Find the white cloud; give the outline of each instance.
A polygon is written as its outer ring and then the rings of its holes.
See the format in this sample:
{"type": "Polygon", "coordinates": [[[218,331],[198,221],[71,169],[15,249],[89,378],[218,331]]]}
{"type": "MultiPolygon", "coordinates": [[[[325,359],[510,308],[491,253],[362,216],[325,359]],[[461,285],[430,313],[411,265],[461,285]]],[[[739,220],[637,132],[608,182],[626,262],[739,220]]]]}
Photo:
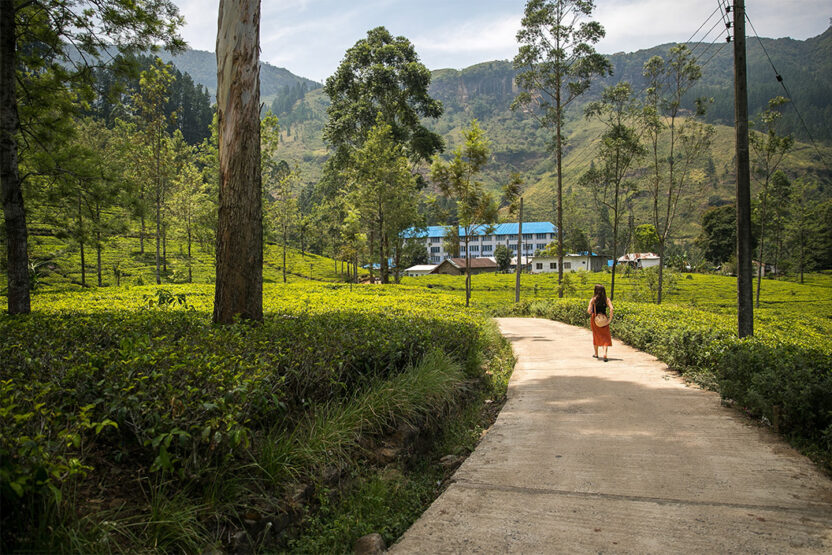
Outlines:
{"type": "MultiPolygon", "coordinates": [[[[409,37],[428,68],[455,67],[459,68],[494,59],[511,59],[518,49],[515,40],[525,0],[309,0],[262,0],[261,59],[312,79],[322,80],[332,73],[348,48],[375,26],[384,25],[393,33],[409,37]]],[[[596,9],[592,17],[606,27],[607,35],[596,47],[601,52],[633,51],[663,43],[687,40],[717,6],[716,0],[596,0],[596,9]]],[[[748,13],[761,36],[774,37],[788,36],[803,39],[820,34],[827,28],[832,11],[830,0],[757,0],[748,3],[748,13]]],[[[214,51],[219,0],[175,0],[187,21],[182,33],[192,48],[214,51]]],[[[724,40],[724,27],[720,22],[707,40],[724,40]]],[[[702,38],[712,25],[708,24],[694,38],[702,38]]]]}
{"type": "Polygon", "coordinates": [[[513,16],[505,16],[491,20],[470,21],[461,24],[454,22],[425,34],[415,36],[412,40],[418,52],[443,53],[448,54],[471,53],[513,52],[517,47],[515,36],[520,26],[521,15],[513,16]]]}
{"type": "Polygon", "coordinates": [[[182,30],[182,34],[189,46],[194,49],[214,51],[216,43],[218,16],[219,0],[179,0],[177,3],[180,9],[180,13],[185,16],[185,25],[182,30]]]}
{"type": "MultiPolygon", "coordinates": [[[[667,42],[682,42],[693,36],[693,40],[704,40],[708,42],[724,40],[726,30],[717,13],[696,33],[697,28],[708,19],[717,7],[717,2],[702,2],[698,0],[600,0],[593,18],[603,24],[608,35],[596,45],[598,50],[605,53],[622,51],[629,52],[667,42]]],[[[832,6],[828,0],[759,0],[747,5],[747,13],[760,35],[773,38],[788,36],[803,39],[822,33],[828,27],[828,16],[832,15],[832,6]]],[[[746,34],[751,35],[753,30],[749,27],[746,34]]]]}

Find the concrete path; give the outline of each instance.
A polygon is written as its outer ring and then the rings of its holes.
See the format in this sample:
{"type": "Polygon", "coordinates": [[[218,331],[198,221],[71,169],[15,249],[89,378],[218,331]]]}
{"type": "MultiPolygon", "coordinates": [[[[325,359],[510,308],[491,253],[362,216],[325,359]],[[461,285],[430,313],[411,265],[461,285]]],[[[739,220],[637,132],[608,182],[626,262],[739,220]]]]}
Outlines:
{"type": "Polygon", "coordinates": [[[455,473],[452,484],[390,551],[394,553],[804,553],[832,553],[832,482],[775,435],[720,405],[719,395],[687,386],[655,358],[614,341],[608,364],[592,358],[590,331],[547,320],[510,318],[497,320],[505,336],[512,340],[518,363],[510,383],[507,403],[480,445],[455,473]]]}

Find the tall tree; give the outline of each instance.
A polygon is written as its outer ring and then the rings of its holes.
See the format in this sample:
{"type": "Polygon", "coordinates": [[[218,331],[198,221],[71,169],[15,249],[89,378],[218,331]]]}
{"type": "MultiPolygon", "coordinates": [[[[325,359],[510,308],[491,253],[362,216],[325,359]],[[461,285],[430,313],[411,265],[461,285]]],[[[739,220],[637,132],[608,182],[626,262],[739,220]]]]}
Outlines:
{"type": "Polygon", "coordinates": [[[186,243],[188,274],[188,283],[193,282],[193,261],[192,248],[194,240],[197,214],[199,205],[203,204],[208,202],[203,193],[203,178],[194,161],[188,161],[176,177],[173,184],[174,190],[171,201],[173,212],[179,216],[178,227],[186,243]]]}
{"type": "Polygon", "coordinates": [[[84,201],[83,207],[89,214],[89,233],[96,252],[96,263],[97,283],[100,288],[103,284],[102,252],[106,243],[112,236],[125,230],[122,208],[125,194],[120,182],[123,169],[118,153],[118,146],[114,133],[105,127],[101,121],[87,118],[78,122],[78,139],[88,164],[87,171],[79,177],[82,185],[81,197],[84,201]]]}
{"type": "Polygon", "coordinates": [[[775,271],[779,273],[786,233],[786,225],[789,212],[791,193],[791,183],[786,175],[778,169],[772,176],[770,180],[769,200],[771,208],[771,217],[769,225],[769,230],[774,240],[774,252],[773,259],[775,271]]]}
{"type": "Polygon", "coordinates": [[[283,282],[287,283],[287,258],[288,234],[297,217],[297,200],[295,190],[299,181],[299,170],[291,170],[287,162],[276,158],[280,140],[280,129],[278,118],[269,110],[260,122],[261,138],[261,173],[263,181],[264,203],[264,237],[276,232],[279,236],[282,247],[282,272],[283,282]]]}
{"type": "Polygon", "coordinates": [[[219,173],[219,201],[217,231],[217,259],[215,297],[213,319],[215,323],[231,323],[236,316],[261,322],[263,317],[262,294],[263,250],[260,131],[259,33],[260,29],[260,0],[220,0],[217,42],[217,98],[219,173]]]}
{"type": "Polygon", "coordinates": [[[517,258],[515,282],[515,303],[520,303],[520,298],[522,263],[522,235],[523,213],[523,193],[522,188],[523,180],[519,173],[514,172],[511,176],[509,182],[503,189],[503,200],[508,206],[509,214],[518,214],[518,239],[517,258]]]}
{"type": "Polygon", "coordinates": [[[487,137],[475,119],[467,129],[463,131],[464,143],[455,149],[449,162],[444,162],[437,157],[431,168],[431,178],[437,184],[444,195],[457,201],[457,214],[459,225],[464,235],[461,239],[465,244],[466,267],[466,307],[470,305],[471,287],[470,249],[469,244],[471,237],[482,232],[487,234],[497,219],[497,204],[477,177],[491,156],[487,137]]]}
{"type": "Polygon", "coordinates": [[[282,248],[282,272],[283,282],[287,283],[287,251],[290,231],[296,224],[298,216],[296,189],[300,179],[299,169],[292,170],[277,173],[269,188],[269,196],[271,201],[266,209],[266,213],[273,230],[278,234],[282,248]]]}
{"type": "MultiPolygon", "coordinates": [[[[429,159],[444,148],[442,138],[422,124],[422,118],[437,118],[443,113],[442,104],[428,94],[432,74],[420,61],[411,42],[405,37],[394,37],[382,26],[371,30],[348,51],[335,73],[327,79],[324,89],[331,102],[327,109],[328,119],[324,129],[324,139],[334,151],[325,164],[323,182],[327,185],[325,197],[334,198],[346,187],[350,172],[353,150],[362,146],[380,116],[382,121],[390,127],[393,142],[403,147],[406,156],[415,164],[429,159]]],[[[374,230],[369,235],[370,265],[372,277],[372,254],[377,238],[374,230]]]]}
{"type": "Polygon", "coordinates": [[[359,211],[351,207],[348,210],[340,231],[341,256],[352,264],[353,268],[353,272],[350,277],[350,282],[357,282],[359,261],[366,247],[366,234],[362,231],[361,216],[359,211]]]}
{"type": "Polygon", "coordinates": [[[587,21],[594,8],[593,0],[528,0],[517,36],[520,47],[513,64],[519,71],[515,79],[518,87],[525,90],[519,94],[512,105],[513,109],[523,108],[533,114],[542,127],[554,128],[554,149],[557,166],[556,199],[556,214],[558,233],[558,283],[563,281],[563,203],[562,164],[564,139],[562,134],[566,107],[590,88],[592,77],[611,74],[611,66],[607,58],[595,51],[593,45],[606,35],[603,27],[595,21],[587,21]]]}
{"type": "Polygon", "coordinates": [[[354,152],[352,157],[349,187],[345,192],[350,196],[352,205],[357,207],[367,223],[369,231],[378,242],[381,283],[389,283],[388,260],[391,254],[391,243],[398,246],[402,232],[416,224],[418,217],[418,196],[415,177],[410,172],[408,160],[404,153],[403,147],[394,141],[392,127],[384,121],[380,112],[376,124],[370,131],[364,144],[354,152]]]}
{"type": "Polygon", "coordinates": [[[431,77],[430,71],[421,63],[410,41],[404,37],[394,37],[382,26],[369,31],[366,36],[349,49],[335,73],[327,79],[324,89],[332,102],[327,109],[328,119],[324,129],[324,138],[335,150],[333,160],[337,168],[348,161],[352,148],[362,145],[371,129],[376,125],[379,112],[383,122],[390,126],[393,139],[396,143],[404,146],[408,157],[415,161],[426,160],[444,147],[441,137],[421,124],[421,118],[438,118],[442,113],[442,104],[428,94],[431,77]]]}
{"type": "MultiPolygon", "coordinates": [[[[132,97],[138,113],[139,127],[142,133],[143,146],[148,158],[144,162],[146,180],[142,181],[148,185],[155,212],[155,276],[157,284],[161,284],[161,276],[160,272],[163,231],[163,216],[165,195],[168,187],[171,171],[171,152],[168,131],[168,120],[164,108],[168,100],[169,88],[173,78],[168,65],[157,58],[154,63],[148,70],[142,72],[140,82],[140,90],[132,97]]],[[[145,237],[145,221],[142,213],[141,224],[141,241],[145,237]]],[[[143,187],[140,196],[143,202],[148,188],[143,187]]]]}
{"type": "Polygon", "coordinates": [[[614,300],[616,268],[619,254],[621,219],[628,201],[635,188],[635,182],[626,178],[633,165],[645,152],[636,129],[639,118],[639,111],[630,84],[626,82],[621,82],[616,85],[605,88],[600,101],[591,103],[584,109],[587,119],[598,118],[605,126],[599,149],[599,164],[590,168],[581,178],[582,183],[590,186],[597,206],[606,208],[608,216],[612,216],[612,271],[609,297],[614,300]]]}
{"type": "Polygon", "coordinates": [[[54,109],[68,87],[90,89],[90,66],[101,63],[99,55],[105,48],[114,46],[121,50],[147,49],[160,43],[171,49],[181,49],[185,44],[176,32],[182,20],[172,0],[143,0],[128,2],[121,0],[78,0],[70,2],[63,0],[0,0],[0,184],[6,227],[8,255],[8,310],[13,314],[30,312],[28,272],[28,236],[22,192],[22,177],[19,170],[18,143],[33,139],[44,131],[54,128],[57,122],[71,118],[74,110],[65,104],[60,111],[54,109]],[[66,53],[71,47],[82,53],[81,60],[70,60],[66,53]],[[27,111],[31,116],[21,124],[20,110],[27,111]]]}
{"type": "Polygon", "coordinates": [[[808,270],[811,260],[808,250],[810,242],[814,214],[812,209],[816,205],[816,201],[809,196],[809,183],[803,178],[794,181],[790,203],[790,215],[787,226],[787,235],[790,248],[791,263],[796,267],[800,285],[804,283],[804,274],[808,270]]]}
{"type": "Polygon", "coordinates": [[[663,284],[664,252],[674,230],[681,202],[691,197],[696,182],[694,171],[707,153],[714,132],[713,128],[698,121],[705,111],[704,101],[697,99],[695,112],[687,112],[682,107],[682,98],[701,77],[701,68],[686,45],[678,45],[671,48],[667,60],[659,56],[654,56],[645,63],[643,72],[648,85],[644,110],[645,131],[649,141],[650,159],[650,168],[647,187],[652,199],[651,219],[659,238],[659,264],[657,294],[657,304],[662,302],[663,284]]]}
{"type": "Polygon", "coordinates": [[[765,248],[766,228],[768,223],[769,187],[772,177],[785,156],[791,149],[794,143],[793,138],[789,135],[780,135],[777,131],[777,123],[783,115],[778,108],[789,101],[785,98],[779,95],[769,101],[768,108],[759,114],[757,125],[760,130],[752,131],[749,136],[749,142],[753,156],[752,165],[752,175],[761,183],[761,189],[759,195],[760,225],[758,267],[755,306],[759,309],[760,303],[761,283],[765,261],[765,248]]]}
{"type": "Polygon", "coordinates": [[[702,231],[698,241],[703,250],[704,257],[715,266],[719,266],[735,257],[736,249],[736,206],[731,204],[708,209],[703,213],[701,223],[702,231]]]}

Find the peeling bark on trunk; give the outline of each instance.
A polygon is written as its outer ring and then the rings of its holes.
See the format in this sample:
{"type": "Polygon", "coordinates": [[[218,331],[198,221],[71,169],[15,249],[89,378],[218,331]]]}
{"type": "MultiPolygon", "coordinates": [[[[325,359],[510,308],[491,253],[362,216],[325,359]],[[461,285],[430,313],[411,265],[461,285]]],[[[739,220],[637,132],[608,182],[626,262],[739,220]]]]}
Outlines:
{"type": "Polygon", "coordinates": [[[30,287],[28,271],[28,236],[22,190],[18,167],[18,156],[16,138],[19,128],[19,117],[16,99],[15,60],[16,54],[14,4],[14,0],[0,0],[0,185],[5,221],[7,245],[8,307],[9,314],[26,314],[30,312],[30,287]]]}
{"type": "Polygon", "coordinates": [[[213,320],[217,323],[231,323],[235,316],[259,321],[263,319],[262,296],[263,248],[260,155],[260,116],[259,49],[260,0],[220,0],[217,42],[217,98],[220,180],[217,237],[217,269],[213,320]]]}

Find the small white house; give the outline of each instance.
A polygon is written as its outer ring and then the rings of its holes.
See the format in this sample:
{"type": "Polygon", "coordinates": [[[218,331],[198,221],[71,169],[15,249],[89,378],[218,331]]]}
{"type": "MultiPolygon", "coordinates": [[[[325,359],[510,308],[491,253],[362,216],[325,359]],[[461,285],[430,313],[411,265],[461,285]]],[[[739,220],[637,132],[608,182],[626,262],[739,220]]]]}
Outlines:
{"type": "Polygon", "coordinates": [[[659,266],[660,261],[660,257],[653,253],[647,252],[649,253],[628,253],[618,259],[619,264],[628,264],[634,268],[642,268],[655,267],[659,266]]]}
{"type": "Polygon", "coordinates": [[[403,272],[405,276],[413,277],[426,275],[432,272],[438,265],[415,265],[408,268],[403,272]]]}
{"type": "MultiPolygon", "coordinates": [[[[594,253],[584,252],[563,255],[563,268],[564,272],[568,272],[589,271],[594,272],[603,271],[608,258],[594,253]]],[[[531,273],[549,273],[558,271],[558,261],[557,257],[546,257],[538,256],[531,259],[531,273]]]]}

